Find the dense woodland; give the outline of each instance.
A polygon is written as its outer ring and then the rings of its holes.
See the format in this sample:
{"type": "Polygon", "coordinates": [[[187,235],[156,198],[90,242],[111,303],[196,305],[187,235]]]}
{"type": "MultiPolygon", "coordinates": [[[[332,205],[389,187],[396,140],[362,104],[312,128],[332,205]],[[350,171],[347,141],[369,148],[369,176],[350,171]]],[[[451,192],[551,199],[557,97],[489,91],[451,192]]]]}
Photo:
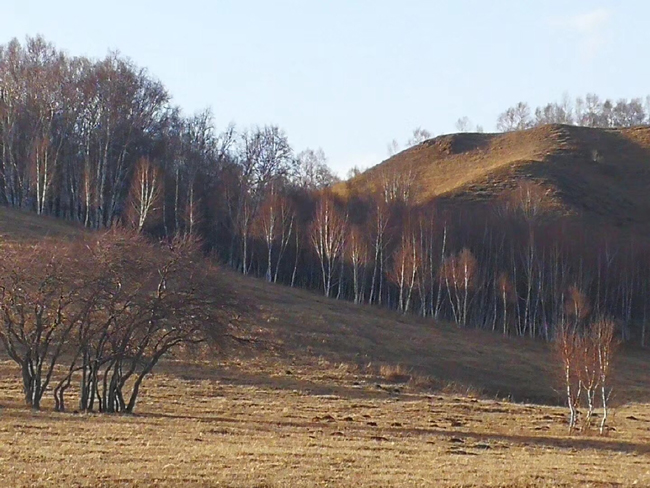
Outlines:
{"type": "MultiPolygon", "coordinates": [[[[164,86],[143,69],[115,53],[101,60],[67,56],[39,37],[0,46],[0,204],[69,220],[94,229],[128,226],[160,240],[192,235],[201,239],[205,251],[240,272],[284,284],[319,291],[330,297],[381,306],[505,334],[552,339],[559,323],[578,328],[598,317],[614,318],[623,337],[645,343],[648,293],[650,289],[649,250],[645,243],[617,232],[590,229],[580,224],[551,219],[544,204],[544,190],[534,184],[523,184],[497,204],[470,212],[413,205],[411,196],[415,183],[406,174],[383,174],[374,194],[356,195],[351,186],[346,199],[338,198],[329,188],[336,181],[321,150],[294,151],[285,133],[278,126],[215,129],[209,110],[188,116],[175,106],[164,86]]],[[[612,102],[590,95],[573,103],[551,104],[533,111],[523,102],[499,116],[498,130],[516,130],[553,122],[607,127],[646,124],[650,120],[641,100],[612,102]]],[[[418,131],[413,143],[427,136],[426,131],[418,131]]]]}

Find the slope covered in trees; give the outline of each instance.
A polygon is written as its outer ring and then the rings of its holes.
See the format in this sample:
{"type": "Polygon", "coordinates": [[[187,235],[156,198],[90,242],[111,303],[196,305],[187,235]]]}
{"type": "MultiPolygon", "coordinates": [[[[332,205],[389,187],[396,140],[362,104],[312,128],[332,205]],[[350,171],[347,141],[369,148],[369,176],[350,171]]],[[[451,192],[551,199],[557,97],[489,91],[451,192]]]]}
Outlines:
{"type": "MultiPolygon", "coordinates": [[[[213,339],[222,345],[201,358],[226,355],[230,358],[247,357],[254,351],[258,361],[278,361],[290,368],[310,368],[316,356],[330,365],[350,365],[364,369],[370,374],[411,378],[415,387],[433,388],[450,387],[520,400],[532,400],[544,403],[562,402],[561,378],[552,350],[547,344],[527,338],[505,337],[482,331],[464,330],[451,324],[373,307],[332,300],[305,290],[293,289],[244,276],[226,267],[201,266],[211,279],[201,295],[192,295],[192,301],[204,299],[205,308],[200,314],[202,327],[210,332],[209,345],[213,339]],[[237,335],[224,342],[222,334],[224,310],[237,335]]],[[[36,215],[0,207],[4,249],[17,250],[19,244],[43,254],[62,256],[60,272],[85,277],[99,275],[104,271],[97,266],[79,269],[91,254],[93,246],[114,247],[117,241],[133,241],[134,237],[82,231],[79,226],[36,215]],[[69,265],[74,260],[78,268],[69,265]]],[[[647,353],[632,348],[620,358],[613,383],[616,387],[617,401],[645,400],[650,391],[648,379],[637,372],[647,368],[647,353]]],[[[125,259],[146,260],[134,282],[132,276],[126,281],[136,283],[158,273],[152,262],[166,259],[165,255],[146,254],[147,245],[139,241],[136,247],[145,252],[129,252],[125,259]]],[[[55,400],[60,401],[64,393],[75,401],[79,388],[67,384],[68,367],[56,368],[43,402],[48,406],[57,406],[51,395],[58,384],[67,385],[55,400]]],[[[7,254],[1,262],[23,264],[16,269],[19,274],[31,273],[29,280],[38,280],[44,273],[55,274],[37,259],[29,267],[24,265],[33,253],[20,256],[14,262],[7,254]]],[[[57,334],[48,339],[52,343],[66,345],[58,358],[61,363],[74,359],[80,365],[73,369],[77,379],[83,369],[81,359],[73,354],[78,346],[75,338],[63,343],[57,334]]],[[[191,349],[171,356],[183,360],[195,358],[197,350],[191,349]]],[[[97,282],[86,281],[84,288],[76,291],[93,295],[97,282]]],[[[182,306],[183,313],[191,315],[189,332],[196,334],[194,313],[182,306]]],[[[104,252],[102,263],[114,266],[110,252],[104,252]]],[[[41,301],[49,297],[59,300],[58,294],[40,295],[41,301]]],[[[12,273],[3,275],[6,281],[20,276],[12,273]]],[[[78,281],[69,281],[67,287],[79,286],[78,281]]],[[[104,325],[101,321],[94,326],[100,331],[104,325]]],[[[181,260],[191,260],[191,256],[182,255],[181,260]]],[[[26,293],[30,290],[24,286],[18,291],[26,293]]],[[[51,361],[53,350],[45,353],[51,361]]],[[[182,320],[177,312],[174,320],[182,320]]],[[[110,358],[110,348],[104,353],[110,358]]]]}
{"type": "Polygon", "coordinates": [[[388,301],[397,309],[453,320],[463,326],[500,330],[505,334],[525,334],[552,339],[562,327],[579,330],[607,316],[616,319],[618,334],[627,339],[635,337],[644,345],[646,333],[649,248],[647,215],[650,209],[650,129],[646,127],[606,129],[559,125],[549,125],[521,131],[496,134],[471,133],[443,136],[425,141],[397,155],[334,189],[347,202],[364,202],[392,223],[373,235],[381,237],[376,262],[385,263],[388,301]],[[382,214],[382,206],[393,209],[382,214]]]}

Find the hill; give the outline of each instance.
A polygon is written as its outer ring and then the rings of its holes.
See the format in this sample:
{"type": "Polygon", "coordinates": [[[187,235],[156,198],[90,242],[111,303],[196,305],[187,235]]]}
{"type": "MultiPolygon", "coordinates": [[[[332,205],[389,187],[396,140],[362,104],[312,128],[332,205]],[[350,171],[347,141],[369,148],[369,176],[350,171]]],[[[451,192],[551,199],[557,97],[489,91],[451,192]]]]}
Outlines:
{"type": "Polygon", "coordinates": [[[605,129],[558,125],[548,125],[524,131],[494,134],[464,133],[439,136],[403,151],[337,188],[340,194],[363,193],[379,187],[382,181],[394,175],[409,175],[413,184],[411,195],[417,204],[425,204],[434,201],[444,204],[471,204],[497,201],[523,181],[535,182],[545,189],[549,205],[560,215],[572,215],[597,223],[605,222],[619,226],[647,226],[650,205],[650,127],[622,129],[605,129]]]}

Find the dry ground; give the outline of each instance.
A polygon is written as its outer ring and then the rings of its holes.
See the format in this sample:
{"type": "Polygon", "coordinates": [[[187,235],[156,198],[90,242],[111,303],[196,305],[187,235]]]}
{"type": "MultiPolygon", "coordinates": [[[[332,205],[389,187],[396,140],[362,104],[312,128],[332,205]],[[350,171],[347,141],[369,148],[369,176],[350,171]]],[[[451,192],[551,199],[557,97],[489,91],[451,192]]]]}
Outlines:
{"type": "Polygon", "coordinates": [[[321,360],[312,364],[273,360],[230,360],[223,364],[197,363],[167,363],[145,386],[136,416],[105,416],[94,414],[54,413],[47,402],[43,412],[33,412],[19,404],[20,390],[13,365],[7,362],[0,363],[0,486],[492,486],[650,486],[650,406],[635,404],[616,409],[608,437],[591,434],[566,435],[566,413],[563,408],[515,403],[443,392],[423,391],[411,385],[391,383],[358,368],[321,360]]]}

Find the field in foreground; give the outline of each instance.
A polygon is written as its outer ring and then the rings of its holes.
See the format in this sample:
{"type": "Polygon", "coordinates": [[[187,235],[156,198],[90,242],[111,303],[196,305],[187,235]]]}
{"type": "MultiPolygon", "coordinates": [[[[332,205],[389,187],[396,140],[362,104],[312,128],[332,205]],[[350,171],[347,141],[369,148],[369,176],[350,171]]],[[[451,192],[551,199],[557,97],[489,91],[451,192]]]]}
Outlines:
{"type": "Polygon", "coordinates": [[[332,364],[322,359],[311,364],[269,360],[229,361],[221,365],[168,363],[146,384],[136,416],[109,416],[52,412],[46,402],[44,412],[32,412],[20,404],[20,387],[12,363],[0,362],[0,486],[243,486],[609,486],[650,485],[650,405],[629,404],[616,410],[608,437],[584,434],[566,436],[566,411],[558,407],[514,403],[443,392],[425,392],[409,384],[390,383],[366,371],[343,364],[332,364]]]}

